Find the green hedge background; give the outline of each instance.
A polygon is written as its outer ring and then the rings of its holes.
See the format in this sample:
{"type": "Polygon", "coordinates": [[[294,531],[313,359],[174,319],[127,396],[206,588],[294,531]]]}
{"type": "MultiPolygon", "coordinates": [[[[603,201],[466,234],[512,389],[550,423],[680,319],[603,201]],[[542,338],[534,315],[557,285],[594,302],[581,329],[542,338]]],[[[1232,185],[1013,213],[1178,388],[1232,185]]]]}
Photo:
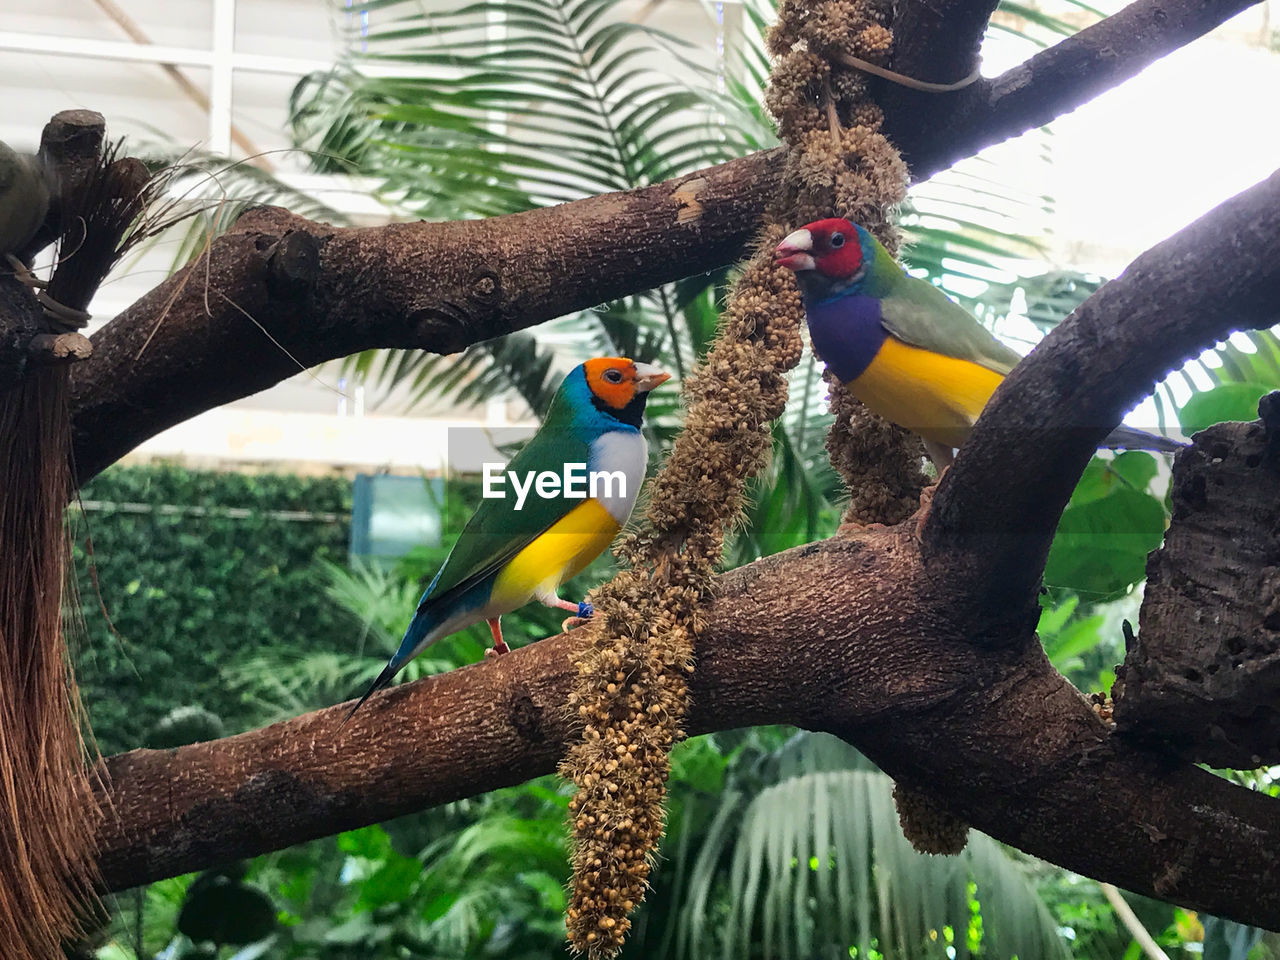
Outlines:
{"type": "Polygon", "coordinates": [[[247,704],[222,681],[223,667],[278,646],[312,652],[352,649],[352,619],[322,594],[315,561],[346,562],[350,526],[351,482],[344,478],[238,474],[152,466],[111,468],[87,485],[81,494],[85,501],[208,508],[208,515],[114,510],[70,511],[84,635],[73,638],[77,676],[99,748],[105,755],[147,744],[157,724],[176,705],[199,706],[221,718],[228,734],[248,728],[255,721],[247,704]],[[338,515],[330,520],[290,520],[270,515],[281,510],[338,515]],[[98,587],[93,582],[85,533],[91,535],[98,587]],[[227,507],[249,510],[248,517],[227,515],[227,507]],[[101,610],[99,594],[115,627],[114,634],[101,610]]]}

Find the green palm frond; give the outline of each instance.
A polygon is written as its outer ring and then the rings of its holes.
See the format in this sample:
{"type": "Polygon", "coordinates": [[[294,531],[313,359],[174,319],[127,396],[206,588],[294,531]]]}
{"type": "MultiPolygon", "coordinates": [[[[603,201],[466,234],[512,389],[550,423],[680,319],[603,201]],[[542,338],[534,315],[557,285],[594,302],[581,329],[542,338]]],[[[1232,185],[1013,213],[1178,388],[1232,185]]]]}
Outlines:
{"type": "MultiPolygon", "coordinates": [[[[598,355],[627,356],[643,362],[681,356],[681,333],[672,295],[664,288],[648,294],[626,298],[546,324],[538,334],[522,331],[475,344],[454,355],[440,356],[409,350],[366,351],[339,361],[342,373],[378,384],[387,399],[395,392],[406,407],[418,409],[434,403],[482,404],[494,398],[517,396],[537,415],[545,411],[558,387],[563,366],[598,355]],[[555,348],[546,344],[551,337],[561,341],[555,348]],[[664,325],[662,317],[669,315],[672,321],[664,325]]],[[[660,397],[650,408],[650,422],[663,405],[660,397]]],[[[675,373],[682,376],[683,368],[677,359],[675,373]]]]}
{"type": "MultiPolygon", "coordinates": [[[[244,702],[252,707],[263,723],[274,722],[337,703],[363,693],[380,673],[389,655],[380,657],[348,653],[300,651],[294,654],[273,654],[237,662],[222,668],[221,675],[227,684],[242,694],[244,702]]],[[[424,654],[405,665],[396,677],[396,682],[407,682],[449,671],[459,665],[457,656],[434,656],[424,654]]]]}
{"type": "Polygon", "coordinates": [[[1226,341],[1218,344],[1207,354],[1190,361],[1186,367],[1196,369],[1213,385],[1240,383],[1253,383],[1280,390],[1280,339],[1276,332],[1280,327],[1264,330],[1248,330],[1235,333],[1226,341]]]}
{"type": "MultiPolygon", "coordinates": [[[[290,110],[296,139],[316,151],[320,168],[347,162],[381,183],[382,196],[407,211],[426,218],[489,216],[655,182],[744,153],[750,146],[725,119],[730,102],[715,92],[712,76],[691,61],[681,41],[630,21],[620,0],[523,0],[469,3],[452,10],[426,13],[415,1],[362,3],[370,28],[359,37],[359,47],[338,70],[306,78],[294,92],[290,110]],[[392,66],[394,77],[377,73],[392,66]],[[648,66],[660,57],[663,68],[648,66]]],[[[532,363],[515,362],[536,341],[520,335],[477,346],[448,361],[413,352],[352,357],[345,369],[375,379],[384,389],[402,389],[411,404],[441,399],[475,403],[515,391],[536,411],[545,406],[552,352],[535,350],[532,363]]],[[[695,348],[679,330],[681,290],[663,288],[564,319],[555,329],[574,332],[558,350],[561,361],[575,361],[596,353],[624,354],[643,360],[667,357],[682,375],[695,348]]]]}
{"type": "MultiPolygon", "coordinates": [[[[226,665],[222,670],[223,679],[257,709],[265,723],[338,702],[362,691],[374,680],[397,647],[422,591],[417,583],[384,568],[355,558],[350,569],[322,559],[316,565],[324,596],[351,615],[354,636],[350,652],[297,651],[290,653],[275,652],[226,665]]],[[[458,665],[454,648],[442,646],[407,663],[396,680],[404,682],[447,671],[458,665]]]]}
{"type": "Polygon", "coordinates": [[[405,405],[417,407],[445,400],[458,404],[481,404],[493,398],[515,394],[532,410],[541,413],[547,408],[559,382],[552,369],[555,358],[554,351],[541,345],[533,333],[520,332],[470,346],[457,355],[441,356],[406,350],[368,351],[353,355],[340,363],[344,373],[379,384],[388,395],[394,390],[402,391],[405,405]]]}
{"type": "Polygon", "coordinates": [[[406,613],[416,599],[415,587],[381,566],[356,557],[349,568],[321,558],[317,563],[317,568],[321,576],[325,596],[347,611],[360,611],[363,628],[372,634],[384,649],[396,642],[407,624],[406,613]]]}
{"type": "Polygon", "coordinates": [[[291,111],[298,141],[358,164],[362,171],[384,180],[385,190],[420,216],[492,215],[648,183],[729,158],[743,149],[730,130],[709,135],[717,119],[703,68],[692,63],[680,41],[626,19],[617,0],[508,0],[465,4],[456,9],[427,13],[414,1],[361,4],[369,17],[369,28],[358,37],[360,48],[340,70],[307,78],[295,92],[291,111]],[[659,52],[682,76],[641,65],[659,52]],[[392,65],[397,76],[364,75],[392,65]]]}
{"type": "Polygon", "coordinates": [[[714,818],[702,833],[699,849],[682,853],[674,869],[683,875],[674,945],[677,956],[794,958],[872,956],[913,958],[981,955],[1060,959],[1068,954],[1028,872],[1004,848],[985,836],[972,831],[966,851],[957,857],[931,857],[916,853],[901,833],[892,796],[892,782],[846,744],[831,737],[801,733],[790,740],[757,771],[762,786],[731,782],[720,796],[714,818]]]}

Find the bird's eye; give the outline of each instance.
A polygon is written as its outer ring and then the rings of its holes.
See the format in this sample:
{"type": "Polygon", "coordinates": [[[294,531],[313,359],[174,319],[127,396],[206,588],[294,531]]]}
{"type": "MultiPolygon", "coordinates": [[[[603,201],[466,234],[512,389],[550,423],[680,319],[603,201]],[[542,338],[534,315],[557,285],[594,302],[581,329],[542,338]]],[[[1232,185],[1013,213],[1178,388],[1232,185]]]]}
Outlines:
{"type": "Polygon", "coordinates": [[[614,384],[618,384],[622,382],[623,376],[619,370],[612,368],[605,371],[603,375],[603,379],[608,382],[614,384]]]}
{"type": "Polygon", "coordinates": [[[833,233],[830,239],[830,246],[835,249],[841,248],[845,242],[845,237],[842,233],[833,233]]]}

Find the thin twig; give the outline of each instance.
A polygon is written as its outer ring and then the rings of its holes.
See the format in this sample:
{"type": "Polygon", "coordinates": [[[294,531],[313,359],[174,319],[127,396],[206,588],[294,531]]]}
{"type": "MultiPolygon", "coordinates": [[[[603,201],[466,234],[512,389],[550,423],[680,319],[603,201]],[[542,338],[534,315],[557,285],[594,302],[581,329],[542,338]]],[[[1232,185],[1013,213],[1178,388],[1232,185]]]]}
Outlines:
{"type": "Polygon", "coordinates": [[[962,79],[951,83],[938,83],[919,80],[872,63],[842,51],[832,53],[831,58],[842,65],[874,75],[911,89],[934,93],[944,93],[957,91],[969,86],[981,78],[980,66],[976,66],[970,74],[962,79]]]}
{"type": "Polygon", "coordinates": [[[1108,883],[1099,883],[1102,891],[1118,917],[1145,954],[1151,960],[1169,960],[1168,956],[1155,941],[1115,886],[1108,883]]]}
{"type": "Polygon", "coordinates": [[[833,143],[838,151],[842,145],[841,125],[829,77],[823,80],[825,104],[825,111],[833,143]]]}
{"type": "Polygon", "coordinates": [[[292,353],[260,322],[241,306],[223,293],[219,292],[219,296],[228,304],[255,325],[264,336],[287,356],[298,368],[300,372],[305,374],[317,384],[346,400],[348,395],[342,390],[327,383],[313,372],[292,353]]]}

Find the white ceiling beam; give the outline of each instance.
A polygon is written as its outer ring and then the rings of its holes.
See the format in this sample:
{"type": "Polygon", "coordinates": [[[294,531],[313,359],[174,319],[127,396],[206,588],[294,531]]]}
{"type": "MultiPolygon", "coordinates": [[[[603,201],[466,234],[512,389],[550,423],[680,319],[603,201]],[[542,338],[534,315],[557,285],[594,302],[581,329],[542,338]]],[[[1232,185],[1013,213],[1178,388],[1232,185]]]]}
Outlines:
{"type": "MultiPolygon", "coordinates": [[[[138,44],[127,41],[103,40],[56,35],[0,30],[0,50],[71,57],[147,63],[165,63],[174,65],[212,68],[216,60],[213,50],[157,44],[138,44]]],[[[242,53],[232,53],[230,60],[233,69],[272,74],[300,75],[331,69],[333,64],[325,60],[242,53]]]]}

